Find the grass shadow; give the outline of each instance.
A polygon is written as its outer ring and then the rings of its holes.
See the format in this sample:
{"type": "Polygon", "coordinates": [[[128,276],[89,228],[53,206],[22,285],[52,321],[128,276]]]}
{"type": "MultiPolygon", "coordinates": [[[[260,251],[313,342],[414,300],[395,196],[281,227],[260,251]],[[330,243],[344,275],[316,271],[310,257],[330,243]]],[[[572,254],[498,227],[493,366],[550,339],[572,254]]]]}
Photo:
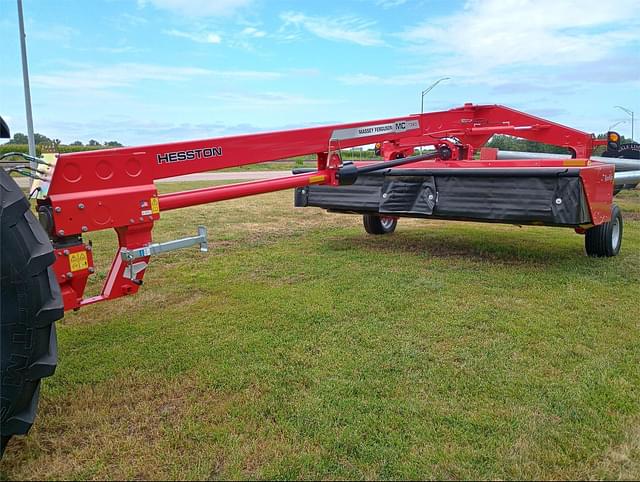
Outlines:
{"type": "MultiPolygon", "coordinates": [[[[502,230],[498,231],[489,227],[485,230],[474,227],[470,229],[456,227],[452,229],[439,227],[435,229],[412,229],[408,231],[400,231],[390,236],[372,236],[347,234],[331,237],[326,245],[331,249],[338,251],[355,248],[396,255],[411,254],[443,259],[462,258],[469,261],[498,263],[506,265],[544,265],[548,267],[592,267],[595,260],[584,255],[582,239],[565,242],[556,235],[543,237],[540,231],[534,232],[502,230]]],[[[566,237],[575,236],[570,230],[565,230],[566,237]]]]}

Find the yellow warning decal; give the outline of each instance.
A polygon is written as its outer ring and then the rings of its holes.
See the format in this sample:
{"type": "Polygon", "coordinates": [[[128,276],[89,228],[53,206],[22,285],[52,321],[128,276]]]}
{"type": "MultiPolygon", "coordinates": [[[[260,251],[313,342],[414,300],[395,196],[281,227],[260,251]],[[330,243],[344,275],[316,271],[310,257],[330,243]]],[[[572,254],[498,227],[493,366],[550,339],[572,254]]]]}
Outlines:
{"type": "Polygon", "coordinates": [[[309,182],[310,184],[315,183],[324,182],[326,178],[326,176],[324,175],[314,175],[316,176],[312,176],[309,178],[309,182]]]}
{"type": "Polygon", "coordinates": [[[69,257],[70,268],[72,272],[73,272],[89,268],[88,267],[88,262],[87,253],[84,251],[79,251],[70,254],[69,257]]]}
{"type": "Polygon", "coordinates": [[[566,166],[571,167],[569,166],[579,167],[584,166],[590,164],[585,160],[580,160],[573,159],[569,160],[564,160],[563,162],[563,166],[566,166]]]}
{"type": "Polygon", "coordinates": [[[152,214],[159,214],[160,211],[159,206],[159,202],[158,198],[154,196],[154,197],[151,198],[150,202],[152,214]]]}

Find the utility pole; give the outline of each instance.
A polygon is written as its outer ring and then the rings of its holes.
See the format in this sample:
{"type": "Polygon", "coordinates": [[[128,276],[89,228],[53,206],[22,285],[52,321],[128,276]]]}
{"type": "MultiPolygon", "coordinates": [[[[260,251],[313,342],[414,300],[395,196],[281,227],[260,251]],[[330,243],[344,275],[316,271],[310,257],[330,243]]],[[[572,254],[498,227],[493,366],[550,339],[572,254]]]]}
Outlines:
{"type": "Polygon", "coordinates": [[[422,91],[421,96],[421,114],[424,113],[424,96],[433,89],[436,85],[445,80],[450,80],[450,78],[448,77],[442,77],[429,86],[428,88],[422,91]]]}
{"type": "MultiPolygon", "coordinates": [[[[36,153],[33,126],[31,99],[27,61],[26,44],[26,38],[24,26],[24,22],[22,4],[22,0],[17,0],[19,23],[22,64],[26,114],[28,137],[29,155],[36,157],[36,153]]],[[[32,160],[31,167],[38,168],[32,160]]]]}
{"type": "Polygon", "coordinates": [[[627,108],[620,106],[615,106],[613,107],[618,108],[629,115],[630,115],[631,119],[631,139],[633,142],[634,138],[634,112],[627,108]]]}

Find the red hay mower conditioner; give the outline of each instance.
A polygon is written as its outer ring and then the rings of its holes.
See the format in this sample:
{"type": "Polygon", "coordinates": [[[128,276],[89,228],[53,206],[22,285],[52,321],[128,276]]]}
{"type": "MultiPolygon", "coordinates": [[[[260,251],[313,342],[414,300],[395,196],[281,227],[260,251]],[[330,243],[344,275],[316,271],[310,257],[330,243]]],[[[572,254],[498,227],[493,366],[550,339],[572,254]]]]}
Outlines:
{"type": "Polygon", "coordinates": [[[392,233],[400,216],[570,227],[585,237],[586,253],[592,256],[615,256],[621,247],[622,217],[612,200],[618,189],[640,183],[640,168],[637,163],[615,159],[625,154],[637,158],[637,145],[620,147],[618,134],[611,132],[606,140],[598,140],[592,135],[498,105],[467,105],[446,111],[355,123],[146,146],[57,155],[55,164],[32,158],[41,167],[16,166],[0,172],[2,364],[2,451],[12,435],[27,433],[35,417],[41,379],[54,373],[57,360],[54,322],[68,310],[137,293],[152,255],[197,244],[206,251],[206,231],[200,227],[197,236],[163,243],[153,243],[152,230],[163,211],[294,188],[296,206],[316,206],[339,212],[363,214],[366,232],[373,234],[392,233]],[[292,176],[159,195],[154,182],[165,178],[310,154],[317,155],[317,169],[295,171],[292,176]],[[100,294],[86,298],[84,293],[88,278],[95,270],[90,243],[84,238],[89,232],[114,228],[120,243],[100,294]],[[571,154],[566,158],[500,159],[497,150],[482,148],[494,134],[505,134],[563,147],[571,154]],[[43,181],[37,194],[37,220],[30,208],[30,203],[7,171],[15,171],[43,181]],[[384,162],[342,162],[340,150],[374,143],[384,162]],[[605,158],[592,159],[593,149],[606,144],[605,158]]]}

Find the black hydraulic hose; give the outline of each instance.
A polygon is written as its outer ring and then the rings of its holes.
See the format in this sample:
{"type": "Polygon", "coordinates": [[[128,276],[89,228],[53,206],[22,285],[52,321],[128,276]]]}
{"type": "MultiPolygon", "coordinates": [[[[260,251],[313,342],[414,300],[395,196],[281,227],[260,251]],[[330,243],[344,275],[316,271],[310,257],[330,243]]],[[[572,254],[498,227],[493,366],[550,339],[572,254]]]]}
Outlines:
{"type": "Polygon", "coordinates": [[[343,163],[336,175],[340,185],[350,185],[355,183],[359,175],[369,173],[380,171],[403,165],[421,161],[434,159],[437,158],[448,159],[451,153],[448,148],[444,147],[431,153],[408,157],[405,157],[390,161],[372,164],[367,166],[357,167],[354,163],[350,162],[343,163]]]}
{"type": "Polygon", "coordinates": [[[357,171],[358,174],[363,174],[394,167],[420,161],[435,159],[435,158],[440,157],[441,153],[439,150],[431,153],[396,159],[396,160],[373,164],[358,168],[357,171]]]}
{"type": "Polygon", "coordinates": [[[25,153],[19,152],[8,152],[0,155],[0,161],[5,163],[9,162],[4,160],[11,157],[20,157],[25,160],[39,164],[45,165],[53,168],[53,164],[45,161],[37,157],[31,156],[25,153]]]}
{"type": "MultiPolygon", "coordinates": [[[[369,165],[361,167],[357,167],[353,162],[344,162],[337,171],[336,176],[340,185],[350,185],[356,182],[358,175],[380,171],[403,165],[421,161],[430,160],[438,158],[446,160],[452,156],[449,147],[443,146],[432,152],[415,156],[399,158],[391,161],[373,163],[369,165]]],[[[299,174],[313,171],[313,169],[298,168],[293,170],[293,174],[299,174]]]]}
{"type": "MultiPolygon", "coordinates": [[[[409,157],[396,159],[397,160],[382,162],[376,162],[367,166],[357,168],[354,163],[350,161],[344,162],[339,169],[339,175],[341,170],[343,178],[347,174],[362,174],[377,171],[418,161],[433,159],[439,156],[439,150],[432,153],[409,157]]],[[[294,168],[292,171],[293,174],[299,174],[312,172],[316,169],[308,168],[294,168]]]]}

